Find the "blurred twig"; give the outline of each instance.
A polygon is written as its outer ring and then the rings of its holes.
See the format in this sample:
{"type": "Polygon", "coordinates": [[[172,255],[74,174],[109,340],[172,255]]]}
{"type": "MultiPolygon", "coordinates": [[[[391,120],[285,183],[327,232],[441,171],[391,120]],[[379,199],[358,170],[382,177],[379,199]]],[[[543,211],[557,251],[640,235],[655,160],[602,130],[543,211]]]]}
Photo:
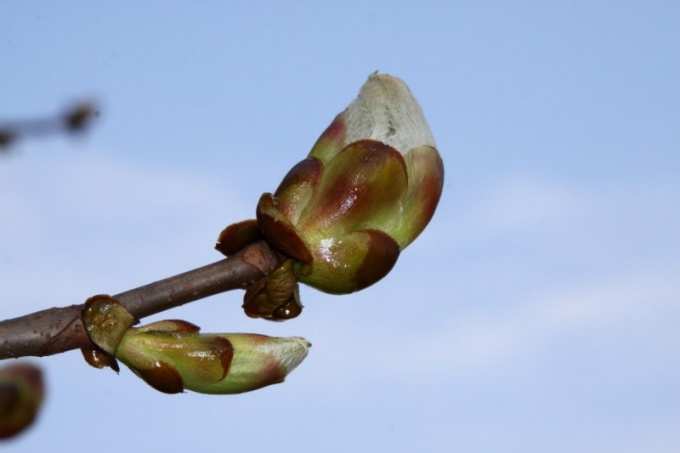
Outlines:
{"type": "Polygon", "coordinates": [[[0,152],[6,151],[20,140],[29,137],[36,137],[63,133],[72,134],[84,132],[91,124],[93,119],[99,115],[98,107],[93,102],[80,102],[73,105],[60,114],[50,117],[29,119],[14,121],[4,121],[0,120],[0,152]]]}
{"type": "MultiPolygon", "coordinates": [[[[16,363],[0,367],[0,440],[9,439],[24,431],[33,422],[41,407],[44,391],[42,372],[37,366],[26,363],[16,363]]],[[[0,153],[6,152],[21,139],[28,137],[41,136],[63,133],[72,134],[84,132],[99,113],[95,104],[88,102],[75,104],[60,114],[50,117],[8,122],[0,121],[0,153]]],[[[9,353],[9,357],[19,357],[25,355],[30,355],[30,346],[35,344],[38,337],[50,344],[55,318],[50,316],[38,316],[38,320],[46,320],[50,323],[39,328],[41,324],[29,315],[20,319],[25,319],[30,322],[16,324],[8,321],[8,329],[0,327],[0,338],[5,333],[11,335],[0,342],[4,346],[2,350],[9,353]],[[25,333],[14,338],[17,327],[25,333]],[[35,338],[27,338],[25,334],[28,329],[35,338]],[[23,341],[22,346],[16,347],[15,340],[23,341]],[[25,350],[28,354],[23,354],[25,350]]],[[[61,334],[56,334],[55,339],[61,338],[61,334]]]]}

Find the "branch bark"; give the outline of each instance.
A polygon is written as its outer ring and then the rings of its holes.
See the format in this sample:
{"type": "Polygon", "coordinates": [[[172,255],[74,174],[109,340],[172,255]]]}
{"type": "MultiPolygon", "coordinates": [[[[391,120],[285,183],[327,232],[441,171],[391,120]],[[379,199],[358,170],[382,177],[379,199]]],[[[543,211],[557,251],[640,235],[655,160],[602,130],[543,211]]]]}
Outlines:
{"type": "MultiPolygon", "coordinates": [[[[241,251],[218,262],[134,289],[113,296],[137,319],[161,312],[181,305],[233,289],[245,289],[257,280],[268,274],[281,264],[281,259],[265,242],[261,241],[246,247],[241,251]]],[[[20,317],[0,322],[0,359],[15,358],[26,356],[47,356],[85,347],[90,348],[95,347],[89,338],[82,323],[81,317],[83,304],[59,308],[51,308],[20,317]]]]}

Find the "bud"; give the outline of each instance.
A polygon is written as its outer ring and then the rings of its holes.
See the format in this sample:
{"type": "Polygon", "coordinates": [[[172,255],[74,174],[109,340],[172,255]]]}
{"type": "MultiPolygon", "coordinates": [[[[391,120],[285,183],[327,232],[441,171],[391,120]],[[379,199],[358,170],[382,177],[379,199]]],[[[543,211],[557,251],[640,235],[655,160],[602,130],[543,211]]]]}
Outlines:
{"type": "Polygon", "coordinates": [[[283,382],[285,378],[306,357],[310,343],[301,337],[277,338],[254,334],[199,334],[199,327],[184,321],[171,320],[152,323],[143,327],[129,329],[122,339],[115,356],[151,386],[164,393],[178,393],[187,390],[210,394],[233,394],[255,390],[266,386],[283,382]]]}
{"type": "Polygon", "coordinates": [[[82,314],[82,322],[89,337],[96,347],[92,348],[82,348],[81,351],[86,362],[96,368],[110,367],[118,373],[119,368],[114,356],[116,350],[127,330],[134,324],[135,320],[125,307],[121,305],[117,299],[107,295],[97,295],[89,298],[85,303],[82,314]]]}
{"type": "Polygon", "coordinates": [[[299,299],[299,289],[295,277],[293,260],[288,259],[264,279],[257,281],[246,290],[243,307],[246,313],[254,317],[259,317],[280,320],[290,319],[298,316],[302,309],[302,305],[299,299]]]}
{"type": "Polygon", "coordinates": [[[258,237],[256,231],[277,249],[295,260],[295,279],[328,293],[342,294],[360,290],[380,280],[392,269],[401,251],[420,234],[432,218],[441,195],[444,176],[443,164],[422,111],[406,85],[400,79],[375,73],[370,76],[357,97],[331,124],[316,142],[308,157],[290,170],[274,194],[264,193],[257,206],[257,222],[244,222],[225,229],[218,240],[217,248],[227,255],[245,242],[258,237]]]}
{"type": "Polygon", "coordinates": [[[9,438],[17,434],[32,424],[41,406],[44,394],[43,378],[40,369],[32,365],[23,363],[6,366],[0,369],[0,439],[9,438]]]}

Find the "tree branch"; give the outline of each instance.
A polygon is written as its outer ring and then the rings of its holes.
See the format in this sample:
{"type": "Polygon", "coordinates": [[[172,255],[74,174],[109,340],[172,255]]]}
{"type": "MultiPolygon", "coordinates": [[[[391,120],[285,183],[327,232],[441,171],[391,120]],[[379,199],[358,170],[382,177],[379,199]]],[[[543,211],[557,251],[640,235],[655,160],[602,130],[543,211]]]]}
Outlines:
{"type": "Polygon", "coordinates": [[[99,114],[98,108],[94,104],[87,102],[82,102],[72,106],[61,114],[57,116],[42,118],[37,118],[7,123],[0,122],[0,152],[5,151],[19,139],[28,136],[43,136],[61,132],[74,133],[78,133],[84,131],[89,125],[94,117],[99,114]]]}
{"type": "MultiPolygon", "coordinates": [[[[281,259],[263,240],[251,245],[221,261],[131,290],[113,296],[137,319],[161,312],[184,304],[223,292],[239,288],[244,289],[271,272],[281,263],[281,259]]],[[[0,360],[28,356],[47,356],[85,347],[90,348],[95,347],[89,338],[82,323],[81,317],[83,304],[59,308],[51,308],[20,317],[0,322],[0,360]]]]}

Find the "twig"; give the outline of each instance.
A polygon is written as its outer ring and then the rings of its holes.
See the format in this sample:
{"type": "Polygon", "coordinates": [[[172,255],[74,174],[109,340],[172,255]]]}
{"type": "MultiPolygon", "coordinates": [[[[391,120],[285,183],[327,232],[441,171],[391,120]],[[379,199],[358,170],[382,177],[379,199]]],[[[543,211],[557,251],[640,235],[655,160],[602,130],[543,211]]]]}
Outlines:
{"type": "Polygon", "coordinates": [[[75,104],[59,115],[51,117],[29,119],[20,121],[8,122],[7,123],[0,121],[0,152],[5,151],[19,139],[24,137],[33,136],[37,137],[64,132],[71,134],[75,133],[79,133],[87,129],[94,118],[99,115],[99,110],[95,104],[88,102],[83,102],[75,104]]]}
{"type": "MultiPolygon", "coordinates": [[[[281,262],[280,257],[264,242],[258,242],[246,247],[238,253],[218,262],[131,290],[113,296],[137,319],[223,292],[240,288],[244,289],[276,268],[281,262]]],[[[14,358],[26,356],[46,356],[84,347],[94,348],[83,326],[81,319],[82,305],[73,305],[67,307],[46,309],[32,314],[0,322],[0,359],[14,358]]]]}

